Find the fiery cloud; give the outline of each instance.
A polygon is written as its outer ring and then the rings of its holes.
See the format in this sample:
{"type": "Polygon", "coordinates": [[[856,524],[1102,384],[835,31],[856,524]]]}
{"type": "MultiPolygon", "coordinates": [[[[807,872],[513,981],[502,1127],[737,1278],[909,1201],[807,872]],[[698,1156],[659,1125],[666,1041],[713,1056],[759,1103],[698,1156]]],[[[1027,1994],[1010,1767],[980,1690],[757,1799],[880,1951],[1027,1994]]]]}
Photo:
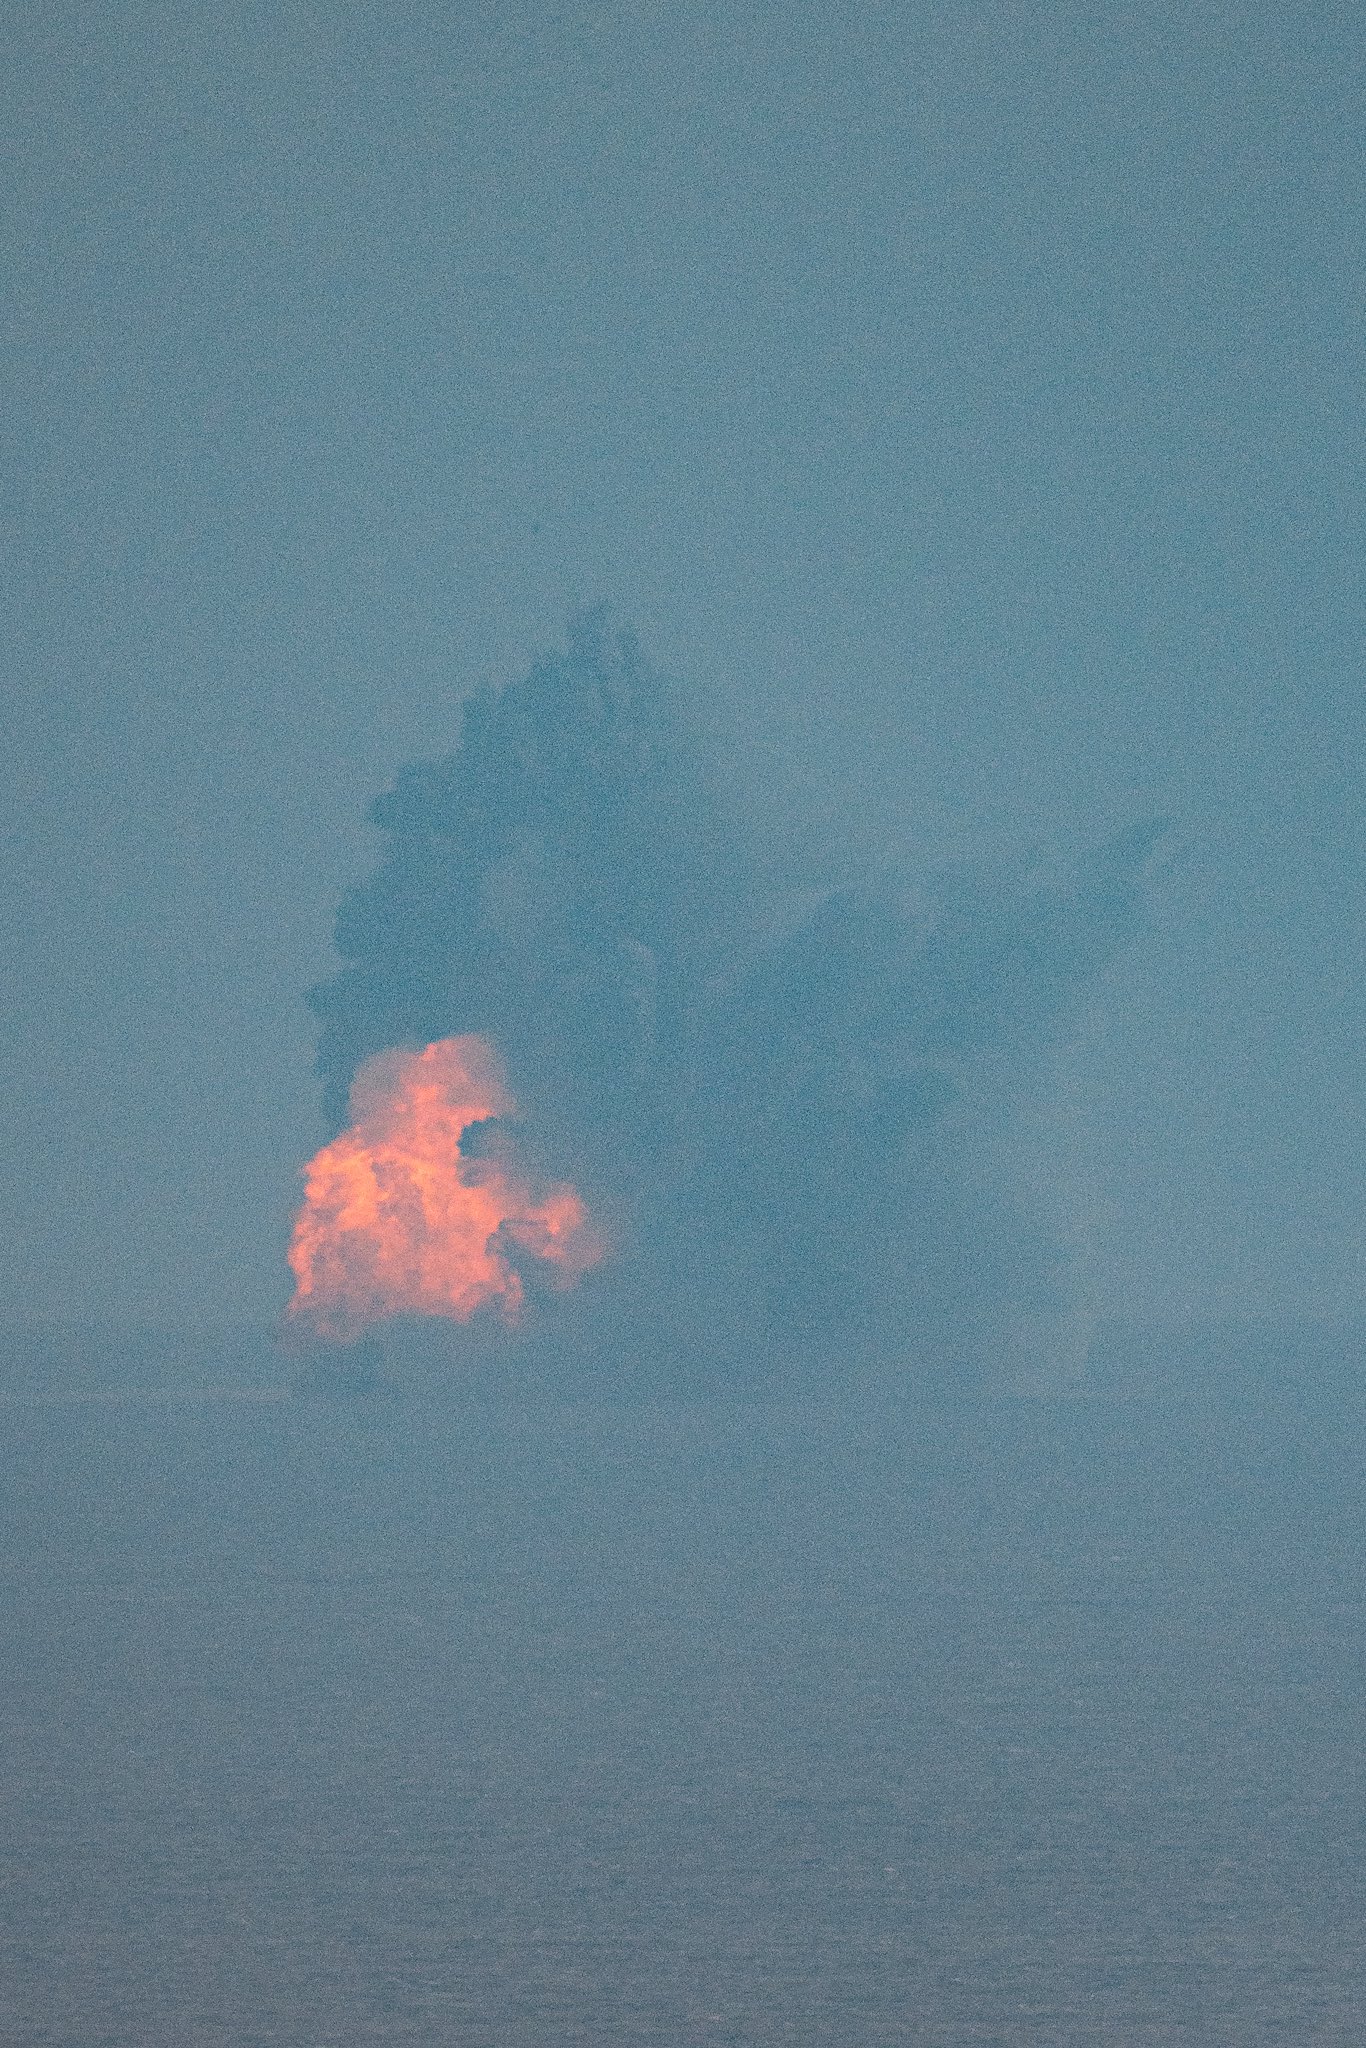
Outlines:
{"type": "Polygon", "coordinates": [[[354,1126],[315,1161],[294,1254],[299,1316],[326,1330],[357,1330],[395,1306],[466,1316],[483,1301],[515,1313],[518,1272],[564,1278],[589,1260],[583,1210],[569,1190],[533,1198],[510,1164],[477,1167],[456,1152],[461,1126],[507,1101],[485,1049],[456,1034],[487,1031],[567,1155],[587,1162],[613,1218],[613,1272],[588,1317],[555,1344],[516,1351],[535,1376],[555,1360],[594,1376],[613,1358],[670,1386],[763,1386],[859,1360],[889,1373],[988,1375],[1024,1325],[1077,1323],[1069,1181],[1020,1170],[1019,1112],[1041,1107],[1049,1048],[1072,1029],[1086,994],[1141,921],[1153,828],[1123,830],[1071,868],[948,870],[912,834],[871,865],[855,819],[847,841],[805,828],[762,792],[752,817],[735,821],[669,686],[602,615],[588,615],[522,679],[465,696],[453,751],[403,768],[369,813],[383,838],[376,869],[344,895],[336,923],[337,971],[310,993],[330,1132],[354,1126]],[[406,1090],[404,1063],[362,1070],[380,1048],[435,1038],[462,1046],[430,1146],[371,1132],[373,1094],[406,1090]],[[361,1075],[364,1100],[348,1110],[348,1090],[361,1075]]]}
{"type": "Polygon", "coordinates": [[[569,1284],[603,1255],[579,1194],[565,1184],[538,1192],[505,1157],[465,1158],[459,1148],[469,1126],[515,1109],[492,1046],[476,1035],[437,1040],[421,1050],[381,1052],[360,1067],[351,1091],[351,1125],[315,1156],[304,1171],[305,1195],[287,1255],[296,1286],[287,1316],[316,1336],[348,1342],[388,1316],[406,1314],[466,1319],[491,1306],[513,1321],[522,1307],[524,1292],[517,1253],[553,1267],[559,1284],[569,1284]]]}

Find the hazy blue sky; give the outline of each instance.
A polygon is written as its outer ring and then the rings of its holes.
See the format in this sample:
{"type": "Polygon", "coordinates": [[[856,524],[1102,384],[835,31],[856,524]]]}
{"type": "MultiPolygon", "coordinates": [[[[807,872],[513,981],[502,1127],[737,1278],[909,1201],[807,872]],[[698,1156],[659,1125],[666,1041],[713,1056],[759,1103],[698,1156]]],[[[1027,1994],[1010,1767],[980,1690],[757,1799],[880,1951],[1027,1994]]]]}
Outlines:
{"type": "Polygon", "coordinates": [[[402,760],[450,745],[464,688],[518,675],[581,599],[607,597],[689,686],[739,785],[877,850],[906,832],[929,853],[1067,849],[1155,809],[1175,819],[1180,857],[1145,941],[1110,977],[1066,1080],[1102,1301],[1141,1312],[1363,1305],[1362,695],[1363,27],[1348,6],[642,4],[69,6],[6,8],[3,108],[5,739],[3,1309],[183,1321],[273,1313],[296,1167],[320,1133],[303,988],[327,969],[335,898],[371,857],[361,810],[402,760]]]}

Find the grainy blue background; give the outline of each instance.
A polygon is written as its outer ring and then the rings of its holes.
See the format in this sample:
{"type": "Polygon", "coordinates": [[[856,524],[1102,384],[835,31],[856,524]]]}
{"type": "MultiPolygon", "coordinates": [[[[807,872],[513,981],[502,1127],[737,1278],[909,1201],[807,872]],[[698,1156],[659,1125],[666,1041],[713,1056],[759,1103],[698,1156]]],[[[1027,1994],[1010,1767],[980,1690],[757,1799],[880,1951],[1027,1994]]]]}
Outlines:
{"type": "Polygon", "coordinates": [[[1348,2048],[1366,2034],[1361,1928],[1364,1476],[1358,1345],[1294,1320],[1362,1311],[1362,17],[1351,6],[739,3],[44,5],[5,6],[0,86],[3,469],[0,1308],[8,1338],[0,1455],[0,2035],[33,2048],[504,2048],[1059,2044],[1059,2048],[1348,2048]],[[601,597],[638,625],[783,863],[794,816],[835,863],[905,842],[918,858],[1070,856],[1135,818],[1170,815],[1176,856],[1144,937],[1110,973],[1035,1117],[1035,1172],[1070,1187],[1094,1307],[1141,1320],[1277,1314],[1254,1353],[1237,1333],[1135,1352],[1085,1401],[599,1407],[282,1399],[276,1361],[213,1332],[275,1315],[296,1166],[321,1135],[303,987],[328,972],[334,903],[371,857],[361,811],[401,762],[449,746],[466,689],[519,676],[577,603],[601,597]],[[12,1336],[34,1322],[162,1326],[160,1348],[132,1338],[12,1336]],[[195,1383],[256,1380],[250,1398],[191,1398],[195,1383]]]}
{"type": "Polygon", "coordinates": [[[4,1313],[168,1324],[272,1316],[296,1167],[320,1133],[301,988],[328,968],[332,905],[371,856],[361,808],[402,760],[447,747],[467,687],[520,674],[579,600],[609,598],[684,683],[743,800],[875,851],[907,838],[924,854],[1074,851],[1112,825],[1161,810],[1182,849],[1147,938],[1110,977],[1061,1087],[1098,1306],[1139,1315],[1361,1307],[1361,750],[1362,29],[1349,6],[639,4],[78,6],[5,9],[3,82],[4,468],[4,1150],[0,1189],[4,1313]]]}

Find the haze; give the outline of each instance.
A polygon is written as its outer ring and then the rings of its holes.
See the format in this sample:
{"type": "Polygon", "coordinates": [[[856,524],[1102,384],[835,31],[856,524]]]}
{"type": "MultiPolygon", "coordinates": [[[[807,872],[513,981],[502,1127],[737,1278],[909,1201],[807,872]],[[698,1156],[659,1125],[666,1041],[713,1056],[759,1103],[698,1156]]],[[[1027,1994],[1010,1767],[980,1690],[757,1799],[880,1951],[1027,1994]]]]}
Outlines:
{"type": "Polygon", "coordinates": [[[1366,1536],[1361,749],[1363,38],[1359,7],[576,1],[45,5],[6,8],[0,83],[5,370],[0,1285],[0,2039],[37,2048],[1358,2048],[1366,2033],[1362,1712],[1366,1536]]]}
{"type": "Polygon", "coordinates": [[[606,598],[683,687],[750,806],[868,848],[1070,855],[1135,817],[1170,817],[1185,855],[1144,941],[1116,971],[1072,1066],[1098,1298],[1125,1314],[1357,1309],[1361,1286],[1359,498],[1355,486],[1360,37],[1348,11],[989,8],[569,8],[70,8],[12,11],[5,78],[8,419],[6,1065],[12,1119],[2,1189],[7,1313],[171,1324],[274,1316],[297,1166],[321,1136],[302,988],[327,973],[333,905],[375,858],[363,808],[403,762],[449,749],[469,689],[516,679],[580,604],[606,598]]]}

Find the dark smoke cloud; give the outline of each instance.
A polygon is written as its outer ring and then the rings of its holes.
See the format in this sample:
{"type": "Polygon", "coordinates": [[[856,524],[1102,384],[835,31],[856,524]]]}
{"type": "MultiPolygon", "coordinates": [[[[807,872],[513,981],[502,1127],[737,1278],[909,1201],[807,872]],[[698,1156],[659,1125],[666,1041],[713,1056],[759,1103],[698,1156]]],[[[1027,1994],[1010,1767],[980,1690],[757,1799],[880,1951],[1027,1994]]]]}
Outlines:
{"type": "Polygon", "coordinates": [[[998,1368],[1023,1329],[1061,1331],[1073,1299],[1062,1253],[981,1164],[1003,1103],[1030,1091],[1040,1060],[1135,925],[1154,828],[1126,833],[1096,851],[1078,875],[1045,881],[948,878],[932,898],[889,869],[870,880],[785,894],[760,884],[743,829],[729,818],[663,684],[631,640],[594,613],[574,625],[567,649],[512,686],[467,703],[458,749],[444,760],[406,768],[369,814],[385,837],[378,871],[346,896],[337,921],[340,973],[312,993],[329,1117],[340,1128],[354,1071],[372,1052],[467,1032],[485,1033],[502,1049],[528,1134],[547,1169],[573,1178],[609,1226],[616,1254],[573,1304],[553,1308],[580,1351],[656,1377],[750,1380],[875,1368],[931,1377],[998,1368]]]}

